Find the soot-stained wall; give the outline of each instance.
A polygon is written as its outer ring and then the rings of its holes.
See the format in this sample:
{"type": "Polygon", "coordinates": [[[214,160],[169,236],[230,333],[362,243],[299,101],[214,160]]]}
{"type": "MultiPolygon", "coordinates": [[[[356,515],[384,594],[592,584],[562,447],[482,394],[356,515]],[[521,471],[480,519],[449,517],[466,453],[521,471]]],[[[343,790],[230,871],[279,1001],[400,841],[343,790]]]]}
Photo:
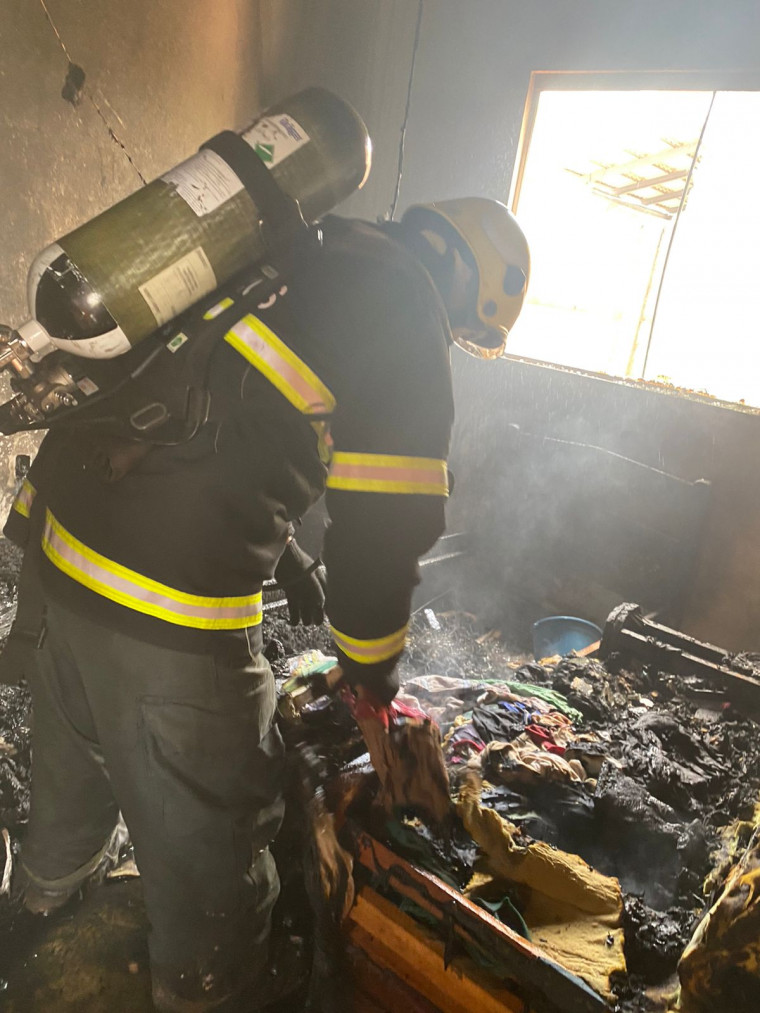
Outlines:
{"type": "MultiPolygon", "coordinates": [[[[570,609],[598,620],[611,600],[635,590],[644,605],[664,603],[681,610],[685,629],[731,648],[760,649],[760,460],[757,415],[664,392],[523,362],[480,363],[454,358],[458,421],[451,460],[459,483],[450,507],[451,526],[472,531],[481,605],[522,625],[543,609],[570,609]],[[709,490],[664,478],[621,459],[629,458],[687,480],[709,479],[709,490]],[[556,441],[602,447],[619,457],[556,441]],[[671,577],[677,565],[682,594],[671,577]]],[[[371,218],[389,211],[394,194],[418,8],[413,0],[167,0],[159,5],[140,0],[126,6],[103,0],[94,19],[88,0],[46,0],[59,40],[40,3],[0,0],[4,47],[0,94],[4,144],[0,159],[4,236],[0,280],[4,320],[17,324],[24,314],[23,284],[27,266],[41,246],[141,184],[126,153],[149,179],[191,153],[207,136],[225,126],[240,126],[260,107],[303,85],[323,84],[353,102],[367,121],[375,144],[374,169],[366,188],[342,209],[371,218]],[[86,72],[87,93],[76,106],[60,97],[68,62],[62,44],[86,72]]],[[[471,193],[507,198],[531,70],[731,69],[760,70],[760,8],[754,0],[638,0],[532,0],[424,0],[398,205],[471,193]]],[[[10,489],[15,443],[3,445],[0,492],[10,489]]]]}
{"type": "MultiPolygon", "coordinates": [[[[17,327],[26,317],[26,273],[36,254],[51,242],[136,189],[192,154],[204,140],[224,128],[242,127],[261,109],[260,78],[270,63],[282,62],[281,40],[292,37],[289,0],[133,0],[129,3],[107,0],[0,0],[0,220],[3,224],[0,263],[0,322],[17,327]],[[84,72],[83,87],[77,88],[75,75],[68,75],[69,59],[84,72]]],[[[34,452],[38,438],[22,436],[0,442],[0,512],[4,519],[13,492],[15,454],[34,452]]]]}
{"type": "MultiPolygon", "coordinates": [[[[454,356],[458,423],[451,457],[458,487],[450,505],[450,527],[470,529],[475,550],[472,601],[498,619],[522,626],[542,612],[561,609],[601,621],[609,604],[635,594],[645,608],[664,609],[690,633],[732,649],[760,650],[760,418],[754,413],[659,389],[522,362],[481,363],[454,356]]],[[[753,1],[684,0],[598,3],[594,0],[536,0],[529,4],[503,0],[425,0],[410,105],[399,205],[472,193],[507,199],[531,71],[596,70],[760,70],[760,7],[753,1]]],[[[368,122],[375,146],[375,167],[367,189],[346,204],[346,211],[370,217],[386,213],[392,200],[418,7],[412,0],[310,0],[301,6],[293,44],[295,59],[266,85],[273,88],[319,82],[351,99],[368,122]]]]}
{"type": "Polygon", "coordinates": [[[671,391],[516,360],[487,364],[470,361],[457,362],[458,425],[452,461],[459,482],[449,510],[450,524],[473,531],[477,566],[472,585],[481,592],[475,605],[498,621],[508,613],[524,625],[544,614],[579,614],[600,623],[620,600],[634,600],[698,637],[735,650],[760,648],[757,625],[760,602],[759,414],[671,391]]]}

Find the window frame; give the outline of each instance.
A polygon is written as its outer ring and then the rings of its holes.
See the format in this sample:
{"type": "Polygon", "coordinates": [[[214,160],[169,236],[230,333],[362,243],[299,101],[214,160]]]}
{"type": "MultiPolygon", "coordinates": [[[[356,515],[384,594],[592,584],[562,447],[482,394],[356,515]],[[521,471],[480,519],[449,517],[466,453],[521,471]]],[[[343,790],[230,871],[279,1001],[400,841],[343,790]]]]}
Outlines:
{"type": "Polygon", "coordinates": [[[511,211],[517,215],[521,190],[538,109],[540,96],[543,91],[614,91],[760,91],[760,69],[754,70],[733,70],[697,71],[681,70],[659,71],[593,71],[581,70],[549,71],[541,70],[531,72],[524,108],[508,204],[511,211]]]}
{"type": "MultiPolygon", "coordinates": [[[[760,69],[721,69],[699,70],[674,69],[668,70],[537,70],[531,72],[523,113],[507,206],[519,218],[519,203],[541,92],[548,91],[701,91],[710,92],[733,91],[760,91],[760,69]]],[[[727,401],[713,396],[657,381],[617,376],[542,359],[510,354],[507,347],[505,358],[528,362],[547,367],[640,387],[677,393],[691,399],[699,400],[757,414],[760,408],[745,404],[741,401],[727,401]]]]}

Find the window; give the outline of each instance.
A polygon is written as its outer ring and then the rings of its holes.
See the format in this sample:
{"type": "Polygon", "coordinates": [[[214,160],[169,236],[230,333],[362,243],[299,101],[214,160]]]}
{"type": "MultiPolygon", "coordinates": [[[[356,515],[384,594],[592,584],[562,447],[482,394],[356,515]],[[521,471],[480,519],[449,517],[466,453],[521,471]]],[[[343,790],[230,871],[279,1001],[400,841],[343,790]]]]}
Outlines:
{"type": "Polygon", "coordinates": [[[615,76],[571,75],[534,75],[512,203],[532,249],[532,278],[524,311],[507,348],[511,354],[634,379],[658,380],[725,399],[760,406],[760,200],[752,190],[760,165],[760,92],[678,80],[625,79],[625,88],[615,76]]]}

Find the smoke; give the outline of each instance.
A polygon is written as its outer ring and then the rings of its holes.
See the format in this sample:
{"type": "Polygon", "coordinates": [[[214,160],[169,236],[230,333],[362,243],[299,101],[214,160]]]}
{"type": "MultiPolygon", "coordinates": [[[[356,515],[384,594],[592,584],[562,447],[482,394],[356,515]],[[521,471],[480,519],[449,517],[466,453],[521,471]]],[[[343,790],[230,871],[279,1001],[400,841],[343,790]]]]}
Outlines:
{"type": "Polygon", "coordinates": [[[695,559],[709,487],[699,473],[683,476],[670,473],[663,459],[663,430],[673,423],[674,400],[644,393],[631,385],[537,363],[514,360],[480,363],[460,355],[454,361],[457,419],[450,461],[457,481],[448,514],[449,530],[467,531],[472,550],[470,564],[462,579],[462,598],[491,622],[525,638],[531,621],[549,614],[572,614],[602,624],[611,610],[623,600],[636,601],[647,611],[676,615],[689,585],[689,568],[695,559]]]}

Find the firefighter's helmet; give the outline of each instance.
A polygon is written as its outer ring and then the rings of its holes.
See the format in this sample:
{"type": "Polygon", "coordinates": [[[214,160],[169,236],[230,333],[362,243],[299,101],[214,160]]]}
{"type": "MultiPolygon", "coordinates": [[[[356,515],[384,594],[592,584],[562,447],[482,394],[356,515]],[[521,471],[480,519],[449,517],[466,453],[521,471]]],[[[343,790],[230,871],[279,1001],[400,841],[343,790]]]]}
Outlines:
{"type": "Polygon", "coordinates": [[[505,205],[495,200],[475,197],[411,206],[404,215],[404,224],[454,243],[477,270],[477,280],[473,285],[466,319],[451,321],[454,341],[466,351],[481,358],[492,359],[503,355],[509,333],[520,313],[526,293],[530,268],[529,248],[522,229],[505,205]]]}

